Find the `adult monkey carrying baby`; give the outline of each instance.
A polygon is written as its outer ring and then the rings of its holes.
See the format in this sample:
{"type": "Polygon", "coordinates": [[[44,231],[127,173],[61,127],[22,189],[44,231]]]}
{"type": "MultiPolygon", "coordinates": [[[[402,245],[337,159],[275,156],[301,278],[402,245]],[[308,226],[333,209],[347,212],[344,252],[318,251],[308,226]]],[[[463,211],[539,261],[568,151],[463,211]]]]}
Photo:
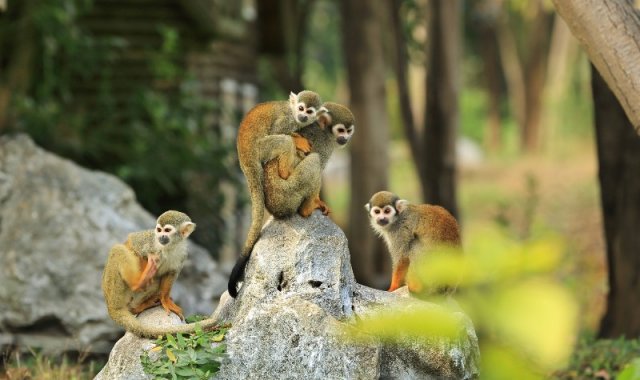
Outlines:
{"type": "MultiPolygon", "coordinates": [[[[251,230],[245,248],[230,277],[228,288],[229,294],[233,297],[237,296],[237,284],[242,276],[253,246],[257,240],[262,226],[262,217],[265,207],[275,218],[283,218],[291,216],[297,212],[306,218],[317,208],[322,210],[325,215],[329,212],[328,208],[319,198],[322,170],[325,166],[334,148],[346,145],[355,131],[354,116],[348,108],[336,103],[327,102],[323,104],[317,122],[299,129],[293,140],[290,136],[284,136],[279,142],[276,153],[286,151],[286,155],[277,156],[272,153],[261,174],[263,193],[258,204],[252,199],[252,211],[260,211],[260,219],[252,218],[252,228],[256,227],[257,235],[252,235],[251,230]],[[305,157],[309,151],[303,148],[313,146],[313,152],[305,157]],[[298,155],[294,155],[297,147],[298,155]],[[257,205],[261,210],[255,210],[257,205]],[[286,177],[281,173],[286,172],[286,177]]],[[[240,133],[237,147],[240,153],[240,133]]],[[[294,116],[296,111],[291,107],[294,116]]],[[[241,129],[246,125],[244,120],[241,129]]],[[[302,110],[298,107],[297,112],[302,110]]]]}
{"type": "Polygon", "coordinates": [[[246,241],[240,256],[231,272],[228,287],[229,294],[235,298],[237,294],[237,284],[242,276],[252,250],[260,235],[264,214],[264,173],[263,164],[277,157],[279,161],[278,170],[280,178],[288,179],[297,148],[307,153],[311,150],[307,140],[294,133],[300,129],[317,121],[320,116],[327,112],[318,94],[311,91],[303,91],[297,94],[291,93],[288,101],[276,101],[261,103],[250,110],[240,124],[237,140],[237,149],[240,166],[246,178],[249,189],[251,201],[251,223],[246,241]],[[295,146],[291,143],[292,133],[294,138],[295,146]]]}

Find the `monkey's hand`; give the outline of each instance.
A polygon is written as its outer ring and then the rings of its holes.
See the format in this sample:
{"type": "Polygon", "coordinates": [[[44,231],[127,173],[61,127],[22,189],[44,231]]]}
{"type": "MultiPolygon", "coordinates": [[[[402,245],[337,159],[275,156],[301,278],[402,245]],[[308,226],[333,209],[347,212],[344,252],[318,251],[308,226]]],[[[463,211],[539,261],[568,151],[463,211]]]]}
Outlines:
{"type": "Polygon", "coordinates": [[[141,274],[137,282],[131,289],[134,291],[138,291],[151,283],[157,271],[158,267],[159,256],[154,254],[149,254],[147,260],[147,262],[144,269],[141,274]]]}
{"type": "Polygon", "coordinates": [[[299,134],[297,133],[293,133],[292,136],[294,144],[297,150],[303,152],[307,156],[310,152],[311,154],[312,145],[310,141],[299,134]]]}

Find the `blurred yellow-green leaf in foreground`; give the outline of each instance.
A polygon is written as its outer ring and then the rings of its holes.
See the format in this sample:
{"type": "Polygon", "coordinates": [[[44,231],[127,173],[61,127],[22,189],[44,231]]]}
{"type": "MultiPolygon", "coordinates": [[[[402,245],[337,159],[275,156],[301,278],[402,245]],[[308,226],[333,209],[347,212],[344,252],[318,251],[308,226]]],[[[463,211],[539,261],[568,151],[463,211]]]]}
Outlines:
{"type": "Polygon", "coordinates": [[[470,233],[464,252],[445,247],[428,253],[411,265],[409,278],[422,292],[417,297],[440,304],[402,310],[382,310],[375,317],[362,319],[356,323],[355,330],[374,335],[387,340],[403,340],[407,335],[419,337],[453,339],[461,328],[454,312],[459,310],[455,302],[448,302],[441,296],[430,294],[435,289],[458,288],[454,298],[461,309],[472,319],[480,342],[482,366],[481,379],[533,379],[542,378],[566,364],[574,346],[577,330],[577,303],[554,272],[563,259],[565,249],[562,241],[554,237],[522,242],[511,240],[499,231],[490,229],[470,233]]]}

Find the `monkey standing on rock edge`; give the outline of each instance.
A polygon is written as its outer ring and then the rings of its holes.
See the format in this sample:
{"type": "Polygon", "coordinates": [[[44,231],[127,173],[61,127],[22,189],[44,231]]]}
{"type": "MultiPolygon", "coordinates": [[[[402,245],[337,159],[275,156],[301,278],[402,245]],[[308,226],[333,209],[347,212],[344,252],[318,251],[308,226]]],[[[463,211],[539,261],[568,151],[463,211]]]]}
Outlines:
{"type": "MultiPolygon", "coordinates": [[[[382,191],[373,195],[369,202],[364,206],[368,213],[371,225],[375,232],[384,239],[391,256],[393,269],[391,284],[388,291],[394,291],[405,283],[410,262],[415,260],[417,256],[440,245],[460,246],[460,235],[457,220],[443,207],[428,204],[418,205],[411,204],[407,201],[388,191],[382,191]]],[[[411,292],[418,292],[420,285],[409,281],[408,285],[411,292]]]]}
{"type": "Polygon", "coordinates": [[[297,148],[308,154],[311,148],[306,140],[293,132],[313,123],[326,111],[318,94],[311,91],[302,91],[296,95],[291,93],[288,101],[274,101],[259,104],[250,110],[241,122],[238,132],[237,145],[238,157],[241,168],[246,178],[251,200],[251,223],[246,241],[240,256],[231,272],[228,285],[228,292],[233,297],[237,297],[237,285],[243,274],[252,250],[260,235],[264,214],[264,173],[263,164],[278,156],[280,178],[289,178],[292,163],[295,158],[297,148]],[[291,134],[293,134],[295,146],[290,145],[291,134]]]}
{"type": "MultiPolygon", "coordinates": [[[[174,312],[183,319],[182,309],[171,300],[170,293],[173,283],[181,270],[187,255],[187,237],[195,230],[195,225],[186,214],[171,210],[160,215],[155,229],[131,233],[124,244],[116,244],[111,249],[102,275],[102,287],[109,315],[118,324],[127,330],[141,337],[154,338],[160,335],[194,332],[196,323],[169,327],[155,327],[143,325],[134,315],[160,303],[167,313],[174,312]]],[[[217,320],[207,319],[197,323],[205,329],[217,325],[217,320]]]]}

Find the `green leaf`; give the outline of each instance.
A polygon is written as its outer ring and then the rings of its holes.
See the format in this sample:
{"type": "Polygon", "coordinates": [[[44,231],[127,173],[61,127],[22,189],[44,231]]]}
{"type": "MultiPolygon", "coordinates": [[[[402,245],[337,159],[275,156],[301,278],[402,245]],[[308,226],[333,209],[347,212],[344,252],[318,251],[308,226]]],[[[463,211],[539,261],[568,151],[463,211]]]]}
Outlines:
{"type": "Polygon", "coordinates": [[[182,334],[178,334],[176,335],[178,347],[184,347],[185,345],[185,339],[182,334]]]}
{"type": "Polygon", "coordinates": [[[188,367],[178,367],[180,368],[176,368],[175,372],[177,376],[181,377],[190,378],[195,376],[196,372],[192,368],[188,367]]]}
{"type": "Polygon", "coordinates": [[[168,348],[166,350],[166,354],[170,361],[174,363],[178,360],[177,359],[172,350],[168,348]]]}
{"type": "Polygon", "coordinates": [[[617,380],[640,380],[640,358],[636,358],[626,365],[624,369],[619,374],[617,377],[617,380]]]}
{"type": "Polygon", "coordinates": [[[168,344],[172,347],[178,347],[178,345],[175,339],[172,335],[167,335],[166,337],[168,344]]]}

